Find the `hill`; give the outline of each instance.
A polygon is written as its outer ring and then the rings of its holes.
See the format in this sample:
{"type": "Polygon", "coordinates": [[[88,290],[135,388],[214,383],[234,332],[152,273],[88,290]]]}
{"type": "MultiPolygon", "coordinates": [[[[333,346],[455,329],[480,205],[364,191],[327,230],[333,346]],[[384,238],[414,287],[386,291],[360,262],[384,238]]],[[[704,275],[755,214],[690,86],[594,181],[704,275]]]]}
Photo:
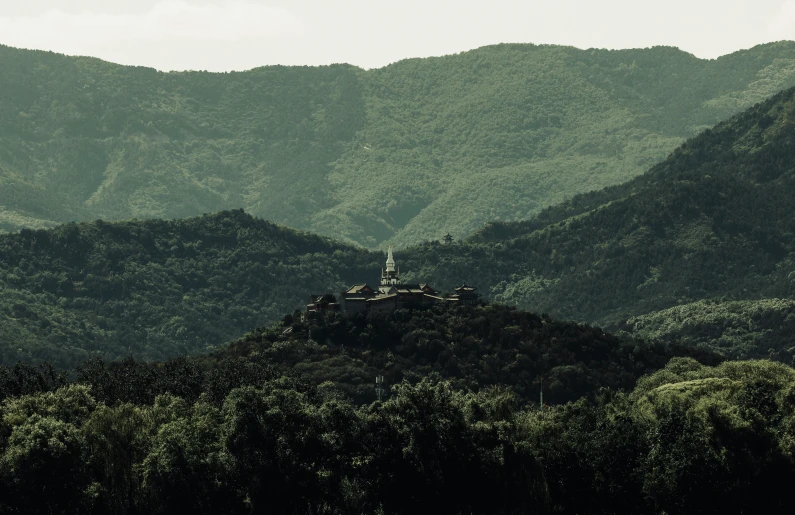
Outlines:
{"type": "Polygon", "coordinates": [[[494,223],[461,244],[420,246],[405,253],[406,267],[421,277],[438,277],[466,270],[472,282],[488,287],[492,299],[562,318],[616,325],[627,318],[705,299],[748,300],[767,298],[794,298],[795,221],[793,217],[795,182],[795,93],[791,88],[689,140],[649,172],[625,184],[578,196],[563,204],[549,208],[530,221],[510,224],[494,223]]]}
{"type": "Polygon", "coordinates": [[[49,361],[56,366],[70,368],[90,357],[117,359],[128,356],[151,360],[205,351],[299,307],[314,290],[338,291],[380,265],[371,253],[254,218],[238,211],[177,221],[135,221],[111,223],[99,222],[64,225],[52,230],[26,230],[0,238],[0,363],[49,361]]]}
{"type": "Polygon", "coordinates": [[[529,45],[497,45],[446,57],[402,61],[381,69],[365,71],[345,64],[325,67],[267,67],[239,73],[217,74],[202,72],[161,73],[147,68],[121,66],[95,60],[0,46],[0,230],[45,227],[74,220],[185,217],[239,207],[259,217],[370,247],[389,241],[406,246],[450,232],[460,239],[490,221],[524,220],[571,195],[623,182],[641,173],[690,136],[784,88],[795,85],[795,43],[785,42],[755,47],[713,60],[701,60],[674,48],[612,51],[529,45]]]}
{"type": "Polygon", "coordinates": [[[789,364],[795,364],[795,347],[792,337],[795,321],[795,301],[790,299],[764,299],[755,301],[726,301],[704,300],[630,318],[620,328],[636,338],[656,342],[677,342],[688,347],[709,349],[731,359],[750,359],[769,358],[789,364]]]}
{"type": "Polygon", "coordinates": [[[600,388],[631,389],[640,376],[660,369],[674,356],[692,356],[706,363],[717,363],[724,358],[709,349],[692,350],[675,342],[647,343],[625,337],[619,338],[598,328],[574,322],[561,321],[499,305],[479,306],[439,306],[426,310],[399,310],[394,313],[366,312],[348,320],[338,313],[323,315],[313,314],[303,317],[286,317],[280,324],[261,328],[230,344],[222,346],[207,357],[212,364],[236,357],[256,356],[274,365],[281,374],[297,373],[314,384],[332,383],[358,404],[375,401],[373,381],[376,375],[382,375],[386,385],[398,384],[405,379],[415,382],[430,377],[444,379],[457,389],[477,391],[491,386],[510,389],[521,404],[538,404],[541,389],[546,403],[560,404],[586,396],[593,397],[600,388]]]}

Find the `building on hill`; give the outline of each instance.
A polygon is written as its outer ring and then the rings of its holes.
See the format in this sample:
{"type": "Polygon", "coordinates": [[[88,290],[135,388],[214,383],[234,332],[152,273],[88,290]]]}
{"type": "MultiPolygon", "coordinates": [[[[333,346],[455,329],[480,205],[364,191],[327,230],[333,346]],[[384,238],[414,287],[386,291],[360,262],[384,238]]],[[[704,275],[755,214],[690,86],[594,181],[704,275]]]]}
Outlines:
{"type": "Polygon", "coordinates": [[[405,284],[401,282],[399,269],[396,265],[391,247],[389,245],[386,266],[382,269],[380,283],[377,290],[364,283],[355,285],[341,293],[339,301],[340,308],[348,317],[364,311],[392,311],[402,308],[420,308],[442,303],[450,303],[471,305],[479,303],[479,296],[475,292],[475,288],[465,284],[461,287],[455,289],[455,293],[443,295],[427,283],[405,284]]]}
{"type": "Polygon", "coordinates": [[[466,305],[475,305],[479,303],[479,294],[475,293],[476,288],[468,285],[465,282],[462,286],[455,288],[455,293],[448,296],[449,299],[455,299],[459,304],[466,305]]]}
{"type": "Polygon", "coordinates": [[[307,312],[336,311],[340,311],[340,305],[337,301],[336,297],[332,294],[321,294],[323,295],[311,294],[306,307],[307,312]]]}

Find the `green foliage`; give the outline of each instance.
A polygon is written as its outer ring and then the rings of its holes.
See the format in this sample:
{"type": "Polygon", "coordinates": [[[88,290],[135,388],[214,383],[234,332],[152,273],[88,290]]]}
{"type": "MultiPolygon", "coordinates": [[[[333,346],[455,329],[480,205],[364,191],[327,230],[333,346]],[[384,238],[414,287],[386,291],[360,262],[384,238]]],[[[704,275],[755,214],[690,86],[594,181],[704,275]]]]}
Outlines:
{"type": "Polygon", "coordinates": [[[542,412],[527,412],[522,422],[526,445],[536,454],[544,469],[556,511],[572,514],[586,510],[591,513],[786,513],[792,509],[784,491],[795,470],[795,457],[792,446],[795,370],[768,361],[726,362],[716,367],[705,367],[689,359],[677,358],[662,370],[640,381],[637,388],[629,394],[604,393],[597,405],[581,402],[542,412]]]}
{"type": "Polygon", "coordinates": [[[82,462],[83,443],[77,428],[68,423],[48,417],[33,416],[13,428],[5,452],[0,459],[0,472],[9,504],[17,509],[11,508],[10,513],[48,514],[53,513],[68,514],[80,510],[84,502],[83,497],[88,487],[82,462]],[[47,485],[45,494],[38,485],[47,485]]]}
{"type": "MultiPolygon", "coordinates": [[[[725,362],[713,367],[679,356],[626,391],[602,388],[595,398],[539,408],[526,406],[509,388],[498,386],[473,391],[458,388],[454,381],[425,378],[391,385],[387,400],[363,405],[352,404],[332,383],[316,385],[299,377],[272,375],[247,386],[241,376],[218,398],[204,360],[205,382],[177,396],[157,377],[166,373],[157,365],[148,388],[155,398],[129,403],[123,396],[99,400],[87,378],[53,391],[5,399],[0,407],[0,510],[4,513],[134,514],[185,511],[202,514],[287,513],[359,514],[364,513],[407,514],[427,510],[447,515],[474,513],[707,513],[788,513],[792,510],[786,492],[795,471],[795,369],[768,361],[725,362]]],[[[192,376],[185,366],[179,368],[182,380],[192,376]]],[[[127,374],[113,379],[122,385],[127,374]]]]}
{"type": "Polygon", "coordinates": [[[567,196],[623,182],[645,171],[689,136],[795,83],[795,45],[784,42],[755,47],[713,60],[701,60],[674,48],[611,51],[543,45],[498,45],[440,58],[406,60],[369,72],[346,65],[318,67],[267,67],[227,74],[199,72],[163,73],[144,68],[119,66],[93,59],[0,47],[0,105],[0,229],[36,228],[74,220],[182,217],[241,207],[260,217],[371,247],[388,240],[404,246],[449,233],[461,237],[492,221],[524,220],[567,196]]]}
{"type": "MultiPolygon", "coordinates": [[[[432,277],[439,283],[449,282],[452,275],[466,275],[469,282],[489,287],[493,300],[566,318],[614,326],[631,317],[705,299],[756,300],[763,298],[792,298],[795,293],[795,248],[792,236],[795,232],[795,202],[789,193],[795,189],[795,154],[791,143],[795,135],[795,89],[783,92],[687,142],[649,172],[625,184],[582,196],[544,211],[533,221],[511,224],[494,223],[465,242],[452,245],[425,245],[408,250],[401,264],[419,276],[432,277]]],[[[745,351],[759,357],[769,349],[745,351]]]]}
{"type": "MultiPolygon", "coordinates": [[[[284,377],[230,390],[221,406],[201,399],[191,403],[174,396],[158,396],[152,404],[108,406],[93,402],[85,420],[75,425],[56,417],[69,414],[61,411],[48,418],[34,412],[28,419],[9,420],[11,438],[0,442],[0,509],[5,513],[112,513],[116,514],[189,512],[204,514],[284,513],[289,514],[317,513],[336,514],[383,513],[407,515],[432,504],[440,513],[455,515],[474,512],[509,514],[544,511],[547,501],[543,475],[533,457],[512,445],[516,418],[499,390],[474,395],[454,391],[448,384],[427,382],[397,386],[390,401],[356,408],[329,388],[315,388],[284,377]]],[[[6,401],[4,408],[18,401],[40,407],[44,406],[25,397],[6,401]]],[[[60,390],[37,397],[58,397],[65,394],[60,390]]]]}
{"type": "Polygon", "coordinates": [[[71,385],[55,391],[7,400],[2,409],[2,426],[10,433],[0,455],[0,479],[4,484],[4,492],[0,496],[0,510],[6,502],[17,509],[12,508],[8,513],[67,514],[84,509],[91,505],[94,495],[93,489],[84,459],[86,444],[80,428],[96,406],[87,386],[71,385]],[[43,492],[40,485],[47,485],[43,492]]]}
{"type": "Polygon", "coordinates": [[[201,352],[281,316],[283,312],[299,307],[315,291],[337,291],[378,267],[372,254],[321,238],[260,221],[236,211],[175,222],[169,221],[69,224],[47,231],[22,231],[17,234],[0,236],[0,335],[0,364],[46,360],[61,368],[70,368],[93,356],[112,360],[130,356],[150,360],[201,352]]]}
{"type": "Polygon", "coordinates": [[[630,389],[638,377],[662,367],[673,356],[693,356],[707,363],[718,363],[719,357],[708,351],[691,350],[673,342],[649,344],[616,337],[597,328],[571,322],[564,322],[498,305],[473,307],[436,307],[426,310],[399,310],[394,313],[363,313],[349,320],[334,312],[326,315],[310,314],[301,321],[289,316],[279,325],[259,329],[210,355],[210,364],[237,356],[254,355],[271,363],[283,373],[296,372],[315,384],[331,382],[357,402],[372,402],[375,398],[372,381],[376,375],[383,375],[387,384],[398,384],[405,379],[415,381],[425,377],[440,376],[459,389],[475,390],[498,385],[511,390],[523,404],[537,402],[542,381],[546,402],[559,404],[593,394],[601,387],[630,389]]]}
{"type": "Polygon", "coordinates": [[[676,342],[692,347],[706,348],[719,353],[731,359],[750,359],[768,357],[791,365],[795,364],[795,349],[791,336],[795,330],[795,301],[787,299],[765,299],[757,301],[701,301],[631,318],[620,327],[635,337],[649,341],[676,342]]]}

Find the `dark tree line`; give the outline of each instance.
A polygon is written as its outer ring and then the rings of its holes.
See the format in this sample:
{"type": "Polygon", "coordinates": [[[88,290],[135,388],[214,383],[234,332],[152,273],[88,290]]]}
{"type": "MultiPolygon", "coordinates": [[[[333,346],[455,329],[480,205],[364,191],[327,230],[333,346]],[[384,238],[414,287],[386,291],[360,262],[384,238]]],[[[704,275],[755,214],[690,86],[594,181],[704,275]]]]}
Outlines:
{"type": "Polygon", "coordinates": [[[0,512],[13,514],[262,513],[404,514],[430,511],[445,514],[502,513],[789,513],[792,507],[786,494],[795,472],[795,369],[768,361],[728,362],[709,368],[690,358],[674,358],[662,370],[643,377],[631,391],[602,388],[595,397],[544,408],[526,407],[508,387],[488,387],[476,392],[459,389],[449,381],[424,380],[391,385],[387,401],[355,406],[331,383],[316,385],[300,378],[274,374],[272,367],[252,365],[249,373],[208,382],[198,396],[161,379],[141,396],[126,389],[133,368],[142,376],[202,376],[186,370],[185,363],[173,363],[170,371],[146,372],[147,366],[89,364],[74,383],[59,386],[42,380],[41,392],[4,398],[0,423],[0,512]]]}

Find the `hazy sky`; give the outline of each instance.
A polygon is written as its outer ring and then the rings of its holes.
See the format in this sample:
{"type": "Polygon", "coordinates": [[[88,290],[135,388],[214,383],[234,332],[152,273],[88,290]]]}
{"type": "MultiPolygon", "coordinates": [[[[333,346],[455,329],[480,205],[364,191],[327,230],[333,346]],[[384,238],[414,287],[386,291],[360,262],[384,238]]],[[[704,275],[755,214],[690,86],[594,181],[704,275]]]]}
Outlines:
{"type": "Polygon", "coordinates": [[[448,54],[502,42],[556,43],[580,47],[621,48],[673,45],[707,59],[766,42],[795,38],[795,0],[478,0],[406,0],[389,2],[377,0],[0,0],[0,43],[18,47],[50,50],[73,55],[89,55],[120,63],[150,66],[163,70],[201,69],[214,71],[239,70],[270,64],[323,64],[346,62],[368,68],[379,67],[404,58],[448,54]]]}

